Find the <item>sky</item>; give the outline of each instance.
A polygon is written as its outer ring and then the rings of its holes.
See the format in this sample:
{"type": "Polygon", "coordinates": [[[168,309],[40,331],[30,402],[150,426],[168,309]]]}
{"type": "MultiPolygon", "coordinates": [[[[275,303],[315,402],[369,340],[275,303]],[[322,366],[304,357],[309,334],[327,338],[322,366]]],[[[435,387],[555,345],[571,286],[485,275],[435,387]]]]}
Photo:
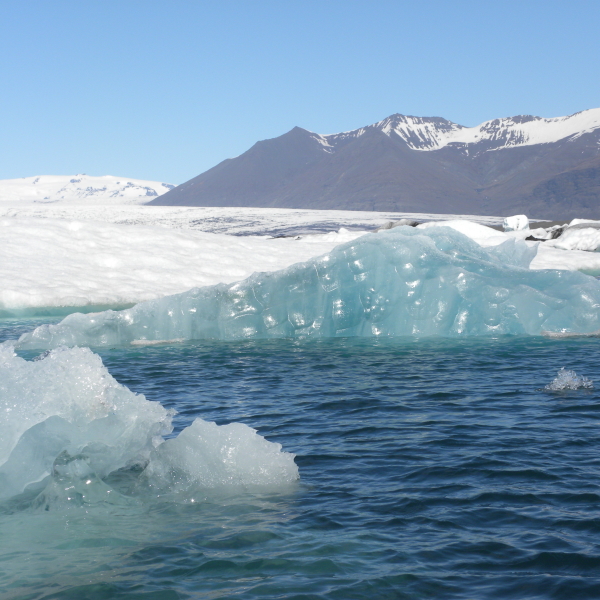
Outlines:
{"type": "Polygon", "coordinates": [[[395,113],[420,116],[440,116],[469,127],[490,119],[523,114],[554,117],[600,106],[600,5],[599,1],[425,0],[416,1],[358,0],[237,0],[0,0],[0,179],[53,174],[114,175],[179,184],[250,148],[256,141],[278,136],[296,126],[321,133],[345,131],[373,123],[395,113]]]}

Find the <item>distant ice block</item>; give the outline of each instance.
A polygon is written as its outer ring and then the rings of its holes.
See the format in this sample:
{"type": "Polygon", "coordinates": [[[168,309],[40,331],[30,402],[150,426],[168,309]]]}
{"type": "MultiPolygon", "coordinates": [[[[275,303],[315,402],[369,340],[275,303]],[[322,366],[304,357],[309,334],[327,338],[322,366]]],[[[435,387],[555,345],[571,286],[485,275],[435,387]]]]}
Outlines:
{"type": "Polygon", "coordinates": [[[527,215],[513,215],[515,216],[508,217],[504,219],[503,226],[505,232],[529,230],[529,221],[527,215]]]}
{"type": "Polygon", "coordinates": [[[35,361],[27,361],[15,355],[7,345],[0,348],[0,500],[20,494],[30,485],[40,482],[47,484],[34,503],[41,506],[75,503],[122,502],[128,501],[105,483],[107,476],[120,469],[142,468],[138,490],[143,497],[145,490],[177,493],[218,486],[286,483],[299,478],[293,455],[281,451],[281,446],[267,441],[246,425],[238,423],[221,426],[198,419],[176,438],[165,441],[163,436],[172,432],[172,414],[157,402],[150,402],[143,395],[135,394],[112,378],[99,357],[86,348],[54,349],[35,361]]]}
{"type": "Polygon", "coordinates": [[[593,381],[586,377],[577,375],[575,371],[562,368],[558,371],[556,378],[549,384],[543,388],[548,391],[555,391],[574,390],[582,388],[587,389],[593,389],[593,381]]]}
{"type": "Polygon", "coordinates": [[[600,246],[600,229],[597,223],[583,223],[572,227],[568,227],[557,240],[553,243],[554,247],[564,250],[576,250],[592,252],[597,251],[600,246]]]}
{"type": "Polygon", "coordinates": [[[125,311],[70,315],[57,325],[46,325],[20,337],[18,348],[53,348],[61,345],[108,346],[162,340],[221,339],[354,336],[539,334],[543,331],[588,333],[600,329],[600,282],[579,272],[528,270],[537,249],[513,238],[495,247],[483,248],[464,235],[448,227],[415,228],[399,227],[388,231],[366,235],[335,248],[331,253],[274,273],[258,273],[239,283],[198,288],[185,293],[141,303],[125,311]]]}

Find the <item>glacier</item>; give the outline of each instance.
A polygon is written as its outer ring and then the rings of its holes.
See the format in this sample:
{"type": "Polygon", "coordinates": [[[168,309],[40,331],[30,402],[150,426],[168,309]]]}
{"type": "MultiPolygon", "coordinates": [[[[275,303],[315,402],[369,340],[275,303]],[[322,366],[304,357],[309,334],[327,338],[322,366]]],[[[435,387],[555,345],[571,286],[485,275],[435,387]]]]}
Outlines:
{"type": "Polygon", "coordinates": [[[180,501],[187,500],[200,490],[235,486],[282,485],[298,480],[298,471],[293,454],[282,452],[280,444],[269,442],[246,424],[234,423],[219,426],[198,418],[176,437],[164,439],[173,432],[172,419],[175,413],[118,383],[105,368],[100,357],[87,348],[58,348],[43,354],[35,360],[29,361],[17,356],[9,345],[0,346],[0,408],[2,431],[0,438],[0,502],[26,494],[29,508],[47,510],[94,505],[126,505],[140,498],[174,496],[180,501]],[[130,494],[114,489],[109,483],[116,473],[130,481],[130,494]]]}
{"type": "Polygon", "coordinates": [[[169,191],[175,187],[173,184],[106,175],[107,176],[91,176],[84,174],[67,176],[47,175],[0,180],[0,205],[12,204],[17,206],[37,204],[52,204],[71,205],[80,203],[95,204],[142,204],[169,191]]]}
{"type": "Polygon", "coordinates": [[[368,234],[339,246],[326,255],[271,273],[257,273],[240,282],[196,288],[187,292],[141,303],[127,310],[70,315],[57,325],[45,325],[22,336],[14,345],[19,349],[48,349],[63,346],[110,346],[147,343],[152,341],[210,339],[233,340],[251,338],[430,335],[446,336],[563,333],[591,333],[600,329],[600,281],[578,272],[547,270],[532,271],[528,268],[536,253],[536,248],[514,238],[496,246],[484,248],[454,229],[442,226],[419,229],[400,227],[375,234],[368,234]]]}

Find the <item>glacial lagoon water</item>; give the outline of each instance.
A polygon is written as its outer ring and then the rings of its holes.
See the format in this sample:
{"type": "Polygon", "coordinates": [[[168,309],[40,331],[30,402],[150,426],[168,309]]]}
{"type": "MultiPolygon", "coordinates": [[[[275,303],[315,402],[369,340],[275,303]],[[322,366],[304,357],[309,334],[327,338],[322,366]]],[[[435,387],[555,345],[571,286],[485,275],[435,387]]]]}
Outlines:
{"type": "MultiPolygon", "coordinates": [[[[180,598],[415,599],[597,599],[600,595],[600,341],[596,338],[549,339],[531,336],[501,336],[494,338],[358,338],[201,341],[141,347],[119,346],[96,349],[112,376],[128,388],[175,410],[173,438],[198,417],[221,425],[241,421],[294,455],[301,479],[277,486],[251,486],[197,490],[194,497],[128,493],[137,473],[120,470],[102,482],[128,501],[34,506],[27,494],[2,503],[0,510],[0,597],[10,599],[176,599],[180,598]],[[543,390],[563,367],[597,382],[595,388],[558,391],[543,390]]],[[[0,321],[0,339],[12,339],[40,324],[40,320],[0,321]]],[[[22,350],[19,354],[32,361],[40,350],[22,350]]]]}

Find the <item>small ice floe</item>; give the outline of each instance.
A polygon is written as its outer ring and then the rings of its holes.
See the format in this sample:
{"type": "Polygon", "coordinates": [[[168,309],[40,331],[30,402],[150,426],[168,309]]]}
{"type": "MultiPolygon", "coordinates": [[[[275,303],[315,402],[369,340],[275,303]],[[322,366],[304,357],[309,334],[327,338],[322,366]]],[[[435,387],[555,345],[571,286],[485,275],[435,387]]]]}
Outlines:
{"type": "Polygon", "coordinates": [[[545,391],[555,391],[574,390],[582,388],[587,389],[593,389],[593,381],[586,377],[577,375],[575,371],[566,369],[563,367],[558,371],[557,376],[554,380],[543,388],[545,391]]]}
{"type": "Polygon", "coordinates": [[[280,444],[266,440],[254,429],[242,423],[217,424],[197,418],[176,437],[171,437],[175,412],[130,390],[116,381],[104,366],[100,357],[87,348],[61,348],[53,350],[37,361],[28,361],[18,356],[12,347],[0,345],[0,500],[0,504],[22,494],[36,494],[30,504],[32,509],[45,511],[95,505],[127,505],[169,495],[175,501],[187,501],[203,490],[236,487],[240,489],[258,486],[287,486],[300,478],[293,454],[284,452],[280,444]],[[111,486],[111,476],[130,481],[121,492],[111,486]]]}
{"type": "Polygon", "coordinates": [[[388,221],[374,231],[377,232],[385,230],[392,229],[399,226],[406,226],[415,227],[420,224],[418,221],[411,219],[403,218],[397,221],[388,221]]]}
{"type": "Polygon", "coordinates": [[[175,338],[173,339],[150,340],[142,339],[136,339],[131,341],[130,344],[134,346],[143,346],[166,345],[180,343],[187,341],[183,338],[175,338]]]}

